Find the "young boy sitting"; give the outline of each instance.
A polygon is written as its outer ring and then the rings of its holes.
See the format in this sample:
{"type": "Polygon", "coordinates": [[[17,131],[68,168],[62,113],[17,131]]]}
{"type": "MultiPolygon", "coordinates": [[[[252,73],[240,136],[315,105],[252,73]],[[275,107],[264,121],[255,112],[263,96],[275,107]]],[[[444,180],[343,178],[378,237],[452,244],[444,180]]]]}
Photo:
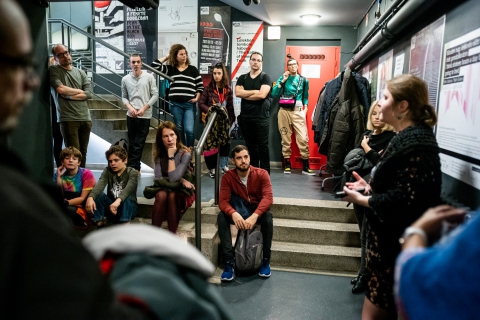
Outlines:
{"type": "Polygon", "coordinates": [[[109,167],[105,168],[98,182],[91,192],[87,200],[86,207],[86,211],[93,214],[93,222],[99,227],[104,226],[106,217],[114,223],[127,223],[136,216],[137,208],[137,201],[136,196],[138,172],[134,169],[127,166],[127,151],[122,147],[118,145],[113,145],[105,152],[109,167]],[[103,192],[107,184],[107,195],[103,192]]]}
{"type": "Polygon", "coordinates": [[[94,176],[90,170],[80,167],[82,159],[82,155],[80,151],[74,147],[67,147],[61,151],[59,158],[61,164],[54,175],[54,181],[62,188],[64,196],[64,203],[68,213],[71,215],[72,221],[75,227],[80,228],[87,228],[91,220],[91,216],[88,216],[86,211],[83,206],[88,196],[96,182],[94,176]]]}

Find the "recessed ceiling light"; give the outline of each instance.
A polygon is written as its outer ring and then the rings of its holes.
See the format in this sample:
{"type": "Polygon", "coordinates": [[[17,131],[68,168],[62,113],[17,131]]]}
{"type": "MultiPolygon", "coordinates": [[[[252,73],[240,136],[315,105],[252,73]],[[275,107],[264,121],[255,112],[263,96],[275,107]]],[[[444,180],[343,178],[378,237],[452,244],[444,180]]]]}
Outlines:
{"type": "Polygon", "coordinates": [[[300,16],[306,24],[313,24],[322,16],[315,14],[308,14],[300,16]]]}

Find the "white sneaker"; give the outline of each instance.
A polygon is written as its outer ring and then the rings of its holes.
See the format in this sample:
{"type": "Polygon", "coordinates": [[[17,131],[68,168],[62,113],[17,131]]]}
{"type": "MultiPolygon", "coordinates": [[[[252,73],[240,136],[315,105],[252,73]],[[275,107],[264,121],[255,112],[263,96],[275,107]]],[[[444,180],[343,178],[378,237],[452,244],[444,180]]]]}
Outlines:
{"type": "Polygon", "coordinates": [[[230,167],[226,166],[222,168],[222,173],[224,173],[230,170],[229,169],[229,168],[230,167]]]}
{"type": "Polygon", "coordinates": [[[211,178],[214,178],[215,176],[215,169],[211,169],[210,171],[209,169],[209,174],[211,178]]]}

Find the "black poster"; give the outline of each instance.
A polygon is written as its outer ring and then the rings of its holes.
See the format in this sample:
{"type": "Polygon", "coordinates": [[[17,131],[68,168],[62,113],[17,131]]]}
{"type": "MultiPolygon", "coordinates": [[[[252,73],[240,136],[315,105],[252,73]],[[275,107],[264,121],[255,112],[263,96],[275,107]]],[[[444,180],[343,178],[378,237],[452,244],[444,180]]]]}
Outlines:
{"type": "MultiPolygon", "coordinates": [[[[208,74],[216,63],[222,62],[227,66],[230,64],[231,59],[230,55],[231,35],[231,6],[220,6],[218,7],[200,7],[199,38],[200,47],[199,64],[199,70],[201,74],[208,74]]],[[[227,72],[231,68],[227,67],[227,68],[227,72]]]]}
{"type": "Polygon", "coordinates": [[[157,11],[152,9],[139,8],[133,9],[126,7],[126,54],[138,53],[141,56],[143,63],[150,64],[157,58],[157,11]]]}

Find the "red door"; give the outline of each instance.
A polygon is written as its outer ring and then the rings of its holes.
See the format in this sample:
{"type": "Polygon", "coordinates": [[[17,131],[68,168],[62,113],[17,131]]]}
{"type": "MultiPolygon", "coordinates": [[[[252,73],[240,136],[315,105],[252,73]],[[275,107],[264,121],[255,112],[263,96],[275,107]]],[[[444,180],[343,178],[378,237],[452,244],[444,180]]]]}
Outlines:
{"type": "MultiPolygon", "coordinates": [[[[312,129],[312,122],[311,118],[321,90],[327,81],[331,80],[339,73],[340,55],[340,46],[316,47],[308,46],[286,46],[286,54],[290,54],[292,58],[296,59],[299,65],[298,72],[309,80],[309,94],[308,111],[306,116],[309,141],[310,159],[309,157],[310,168],[318,170],[320,166],[326,163],[326,157],[322,156],[318,153],[318,147],[314,140],[314,132],[312,129]]],[[[292,168],[302,168],[302,162],[298,147],[297,148],[295,137],[293,132],[291,148],[292,149],[291,162],[292,168]]],[[[286,66],[289,58],[286,58],[285,65],[286,66]]]]}

